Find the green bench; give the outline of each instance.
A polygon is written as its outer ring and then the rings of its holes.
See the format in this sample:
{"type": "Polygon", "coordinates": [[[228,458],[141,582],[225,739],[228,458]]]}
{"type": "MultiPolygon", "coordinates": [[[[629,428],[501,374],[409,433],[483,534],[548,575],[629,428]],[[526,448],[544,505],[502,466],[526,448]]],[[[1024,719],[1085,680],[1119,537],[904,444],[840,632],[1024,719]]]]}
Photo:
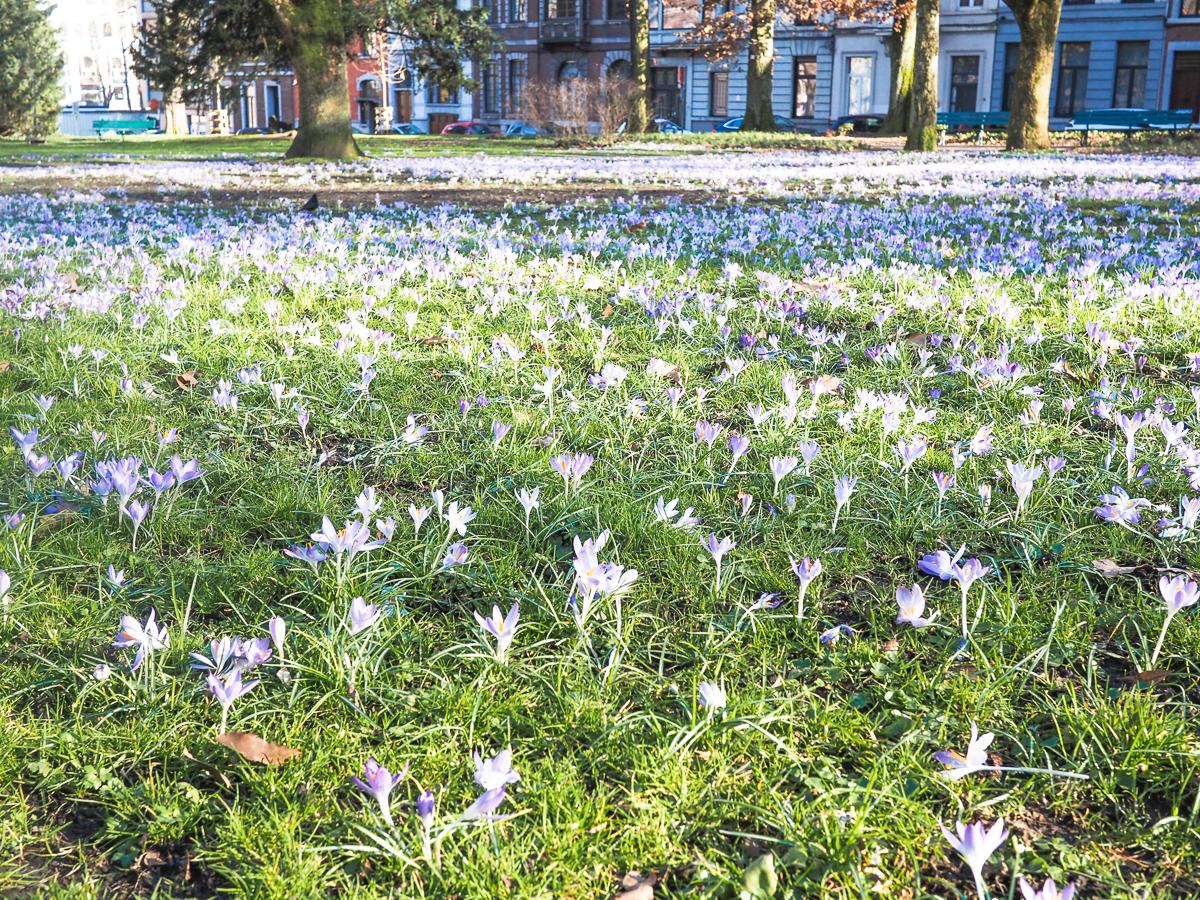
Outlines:
{"type": "Polygon", "coordinates": [[[92,126],[98,137],[109,131],[115,132],[120,136],[153,132],[157,130],[157,123],[149,119],[119,119],[113,120],[99,119],[94,122],[92,126]]]}
{"type": "Polygon", "coordinates": [[[937,127],[942,130],[941,137],[944,144],[946,132],[951,129],[977,129],[976,143],[982,143],[985,131],[989,128],[1007,128],[1009,120],[1009,113],[1001,111],[978,111],[974,112],[938,112],[937,117],[937,127]]]}
{"type": "Polygon", "coordinates": [[[1191,110],[1109,109],[1085,111],[1079,114],[1069,123],[1068,130],[1083,131],[1083,144],[1088,145],[1090,131],[1121,131],[1127,135],[1136,131],[1189,129],[1192,125],[1192,115],[1191,110]]]}

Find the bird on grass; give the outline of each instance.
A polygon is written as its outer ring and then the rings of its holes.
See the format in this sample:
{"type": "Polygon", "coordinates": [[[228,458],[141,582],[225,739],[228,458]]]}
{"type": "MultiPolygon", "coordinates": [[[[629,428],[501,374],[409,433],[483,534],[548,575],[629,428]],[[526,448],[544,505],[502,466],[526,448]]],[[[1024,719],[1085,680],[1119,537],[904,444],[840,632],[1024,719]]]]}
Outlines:
{"type": "Polygon", "coordinates": [[[320,203],[317,195],[314,193],[299,210],[308,213],[314,213],[319,207],[320,203]]]}

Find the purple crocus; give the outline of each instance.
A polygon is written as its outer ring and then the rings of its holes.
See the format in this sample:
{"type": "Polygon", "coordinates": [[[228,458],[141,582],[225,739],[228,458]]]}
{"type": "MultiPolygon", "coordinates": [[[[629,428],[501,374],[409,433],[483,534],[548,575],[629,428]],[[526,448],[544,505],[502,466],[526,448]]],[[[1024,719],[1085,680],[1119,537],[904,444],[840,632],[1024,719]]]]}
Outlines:
{"type": "Polygon", "coordinates": [[[498,447],[501,442],[511,429],[512,425],[493,420],[492,426],[493,440],[493,446],[498,447]]]}
{"type": "Polygon", "coordinates": [[[968,634],[967,611],[967,598],[968,592],[973,583],[985,577],[991,570],[976,558],[969,558],[952,566],[951,577],[958,582],[960,588],[962,600],[962,628],[964,640],[968,634]]]}
{"type": "Polygon", "coordinates": [[[406,776],[408,769],[406,764],[395,776],[385,767],[380,765],[373,756],[365,761],[363,778],[351,777],[354,784],[374,798],[379,806],[382,819],[390,827],[395,827],[391,811],[390,796],[391,792],[406,776]]]}
{"type": "Polygon", "coordinates": [[[769,461],[770,472],[773,479],[773,494],[777,494],[781,481],[797,467],[799,461],[797,457],[793,456],[786,456],[782,457],[771,457],[769,461]]]}
{"type": "Polygon", "coordinates": [[[968,864],[974,877],[976,889],[980,900],[987,900],[982,877],[982,870],[987,861],[1006,840],[1009,834],[1004,828],[1002,819],[997,819],[989,830],[980,822],[965,826],[961,821],[956,824],[957,835],[943,826],[942,830],[947,840],[968,864]]]}
{"type": "Polygon", "coordinates": [[[1072,883],[1065,886],[1060,891],[1053,878],[1048,878],[1040,889],[1035,889],[1022,875],[1018,880],[1023,900],[1073,900],[1075,893],[1075,885],[1072,883]]]}
{"type": "Polygon", "coordinates": [[[217,674],[209,674],[206,680],[209,690],[221,705],[222,715],[218,733],[223,734],[226,730],[229,711],[235,701],[247,693],[260,683],[257,679],[244,683],[242,679],[242,672],[236,668],[222,680],[217,674]]]}
{"type": "Polygon", "coordinates": [[[122,616],[120,623],[121,628],[113,643],[114,647],[120,649],[138,647],[131,667],[131,671],[136,671],[141,665],[148,655],[155,651],[167,648],[169,644],[169,636],[166,628],[156,623],[156,611],[152,608],[144,625],[132,616],[122,616]]]}
{"type": "Polygon", "coordinates": [[[726,537],[719,538],[715,533],[710,533],[707,538],[701,540],[701,544],[712,556],[716,569],[716,577],[714,583],[714,590],[720,590],[722,563],[724,556],[732,550],[736,545],[732,538],[726,537]]]}
{"type": "Polygon", "coordinates": [[[367,604],[362,596],[357,596],[352,599],[349,616],[350,620],[349,629],[351,635],[356,635],[376,624],[382,616],[382,612],[377,605],[367,604]]]}
{"type": "Polygon", "coordinates": [[[508,650],[512,642],[519,617],[519,603],[514,602],[507,615],[502,615],[499,607],[494,605],[491,617],[483,617],[478,612],[474,612],[475,619],[481,628],[496,639],[495,658],[502,666],[505,662],[508,650]]]}
{"type": "Polygon", "coordinates": [[[798,561],[792,559],[789,564],[799,583],[797,614],[798,621],[803,619],[805,604],[805,600],[810,584],[822,574],[823,568],[820,559],[812,560],[806,557],[798,561]]]}
{"type": "Polygon", "coordinates": [[[505,798],[505,788],[501,786],[484,792],[471,804],[464,811],[459,818],[463,821],[472,821],[481,819],[490,821],[494,818],[493,814],[502,804],[505,798]]]}
{"type": "Polygon", "coordinates": [[[1168,626],[1175,615],[1184,608],[1195,605],[1200,599],[1200,585],[1183,575],[1170,578],[1164,575],[1158,580],[1159,591],[1167,607],[1166,615],[1157,641],[1150,659],[1150,669],[1153,669],[1161,649],[1168,626]]]}

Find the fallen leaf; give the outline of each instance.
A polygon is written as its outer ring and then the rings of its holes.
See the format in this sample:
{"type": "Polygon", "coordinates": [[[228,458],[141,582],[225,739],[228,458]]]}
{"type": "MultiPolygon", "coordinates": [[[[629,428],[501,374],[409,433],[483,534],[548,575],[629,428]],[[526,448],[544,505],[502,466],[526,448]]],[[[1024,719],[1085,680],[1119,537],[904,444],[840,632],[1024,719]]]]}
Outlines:
{"type": "Polygon", "coordinates": [[[1154,669],[1156,670],[1142,671],[1138,672],[1135,679],[1141,684],[1154,684],[1163,680],[1169,672],[1163,669],[1154,669]]]}
{"type": "Polygon", "coordinates": [[[831,394],[837,392],[843,386],[843,380],[835,376],[824,374],[808,382],[808,388],[813,395],[818,397],[825,394],[831,394]]]}
{"type": "Polygon", "coordinates": [[[200,372],[195,370],[190,370],[177,375],[175,380],[178,387],[181,391],[190,391],[198,385],[202,376],[200,372]]]}
{"type": "Polygon", "coordinates": [[[271,743],[251,733],[235,732],[226,732],[216,736],[216,741],[234,751],[249,761],[269,765],[281,765],[301,755],[301,750],[271,743]]]}
{"type": "Polygon", "coordinates": [[[607,304],[603,309],[601,314],[603,318],[607,318],[612,316],[614,312],[614,308],[611,304],[607,304]]]}
{"type": "Polygon", "coordinates": [[[647,221],[638,221],[627,225],[625,229],[627,233],[636,233],[645,231],[647,227],[647,221]]]}
{"type": "Polygon", "coordinates": [[[424,346],[434,346],[439,345],[445,342],[446,338],[440,335],[433,335],[421,339],[418,343],[424,346]]]}
{"type": "Polygon", "coordinates": [[[773,897],[778,889],[778,877],[775,870],[775,860],[773,854],[769,852],[758,857],[743,871],[743,880],[744,895],[756,899],[773,897]]]}
{"type": "Polygon", "coordinates": [[[8,360],[0,360],[0,373],[8,372],[12,367],[12,362],[8,360]]]}
{"type": "Polygon", "coordinates": [[[1061,365],[1062,373],[1071,379],[1077,382],[1083,381],[1083,379],[1073,370],[1068,362],[1063,361],[1061,365]]]}
{"type": "Polygon", "coordinates": [[[914,332],[906,335],[905,340],[914,345],[921,348],[926,348],[929,343],[929,335],[921,332],[914,332]]]}
{"type": "Polygon", "coordinates": [[[1114,578],[1121,575],[1131,574],[1137,571],[1141,567],[1137,565],[1129,566],[1118,564],[1115,560],[1108,558],[1101,558],[1093,561],[1092,565],[1099,574],[1107,578],[1114,578]]]}
{"type": "Polygon", "coordinates": [[[621,892],[617,894],[618,900],[652,900],[654,893],[653,888],[658,879],[657,873],[652,872],[644,876],[639,872],[631,871],[621,878],[621,892]]]}
{"type": "Polygon", "coordinates": [[[893,654],[898,652],[900,647],[898,640],[893,638],[884,643],[881,651],[886,654],[893,654]]]}

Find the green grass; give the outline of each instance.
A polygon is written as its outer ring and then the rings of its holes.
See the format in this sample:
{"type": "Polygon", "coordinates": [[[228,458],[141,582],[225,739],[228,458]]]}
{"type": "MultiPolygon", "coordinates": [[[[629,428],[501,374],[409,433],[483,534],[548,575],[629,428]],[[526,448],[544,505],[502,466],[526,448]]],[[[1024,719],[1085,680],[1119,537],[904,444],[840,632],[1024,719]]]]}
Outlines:
{"type": "MultiPolygon", "coordinates": [[[[753,860],[772,853],[784,896],[957,897],[971,889],[937,826],[1004,815],[1015,835],[986,870],[994,897],[1013,896],[1017,874],[1084,880],[1086,897],[1169,897],[1200,891],[1195,705],[1200,627],[1193,608],[1173,622],[1155,686],[1136,682],[1163,617],[1153,566],[1200,567],[1197,543],[1170,543],[1150,531],[1102,524],[1091,511],[1114,482],[1138,489],[1108,457],[1112,427],[1087,415],[1088,390],[1111,390],[1127,412],[1164,397],[1196,428],[1185,360],[1200,344],[1194,297],[1162,290],[1134,306],[1111,270],[1070,279],[1066,272],[1088,245],[1180,240],[1178,223],[1104,207],[1040,206],[1028,197],[992,222],[971,202],[877,208],[815,201],[769,209],[589,206],[475,214],[388,208],[300,219],[250,212],[0,198],[0,287],[14,304],[45,295],[47,315],[7,319],[0,342],[2,424],[39,427],[55,460],[82,449],[88,458],[195,456],[208,474],[158,503],[135,548],[114,503],[69,487],[66,511],[46,515],[54,475],[32,480],[11,440],[0,445],[0,496],[28,518],[0,536],[0,564],[14,579],[1,624],[0,890],[53,896],[450,897],[610,897],[626,871],[659,872],[656,896],[737,897],[753,860]],[[272,614],[289,621],[286,655],[254,670],[263,683],[233,707],[230,725],[302,750],[302,758],[275,769],[242,761],[213,741],[220,715],[186,656],[224,634],[259,637],[272,614]],[[477,797],[469,754],[512,746],[520,776],[497,824],[452,828],[440,843],[440,868],[423,862],[413,805],[419,786],[434,789],[443,824],[477,797]],[[339,524],[368,485],[398,522],[393,541],[356,559],[344,580],[283,557],[328,515],[339,524]],[[866,244],[879,215],[915,237],[934,220],[949,260],[1030,227],[1056,272],[981,275],[915,261],[913,245],[866,244]],[[619,609],[603,601],[584,635],[565,611],[573,536],[613,532],[602,555],[641,573],[619,609]],[[1008,343],[1046,402],[1037,424],[1021,422],[1030,400],[1014,388],[949,374],[950,343],[930,351],[939,375],[924,378],[919,336],[960,330],[988,356],[1008,343]],[[849,430],[838,421],[861,389],[902,392],[939,415],[920,428],[934,448],[905,478],[873,412],[849,430]],[[957,590],[916,574],[918,555],[962,543],[998,570],[970,595],[984,606],[966,657],[957,656],[957,590]],[[965,744],[970,721],[994,732],[1003,763],[1087,773],[1086,782],[1010,774],[944,781],[930,754],[965,744]],[[415,536],[406,509],[436,488],[479,512],[468,528],[469,564],[434,574],[446,526],[432,518],[415,536]],[[793,278],[809,324],[846,332],[842,345],[821,350],[754,305],[759,270],[793,278]],[[800,382],[837,371],[846,384],[816,402],[814,418],[750,425],[747,404],[777,408],[785,372],[800,382]],[[656,497],[695,507],[704,529],[737,539],[720,587],[696,536],[652,521],[656,497]],[[122,614],[144,617],[154,607],[171,640],[138,674],[111,644],[122,614]],[[349,781],[369,755],[412,776],[395,790],[395,830],[349,781]],[[1019,519],[1001,461],[1039,459],[1062,453],[1069,469],[1039,486],[1019,519]],[[507,667],[492,661],[471,614],[520,601],[522,618],[507,667]],[[934,494],[929,471],[953,469],[948,449],[994,422],[996,453],[968,460],[944,502],[934,494]],[[943,627],[921,632],[895,625],[894,588],[921,580],[943,627]],[[724,344],[702,298],[726,301],[731,334],[775,334],[780,349],[763,360],[724,344]],[[808,438],[822,451],[774,497],[766,461],[808,438]],[[1082,334],[1086,321],[1143,341],[1144,368],[1117,350],[1104,363],[1082,334]],[[637,292],[676,301],[695,327],[655,334],[637,292]],[[822,558],[805,621],[796,622],[790,557],[822,558]],[[548,459],[567,450],[594,454],[596,466],[568,496],[548,459]],[[388,609],[383,621],[358,636],[345,629],[346,609],[358,594],[388,609]],[[686,397],[672,414],[649,359],[677,366],[686,397]],[[696,707],[700,681],[723,682],[731,705],[711,718],[696,707]],[[832,477],[853,472],[860,487],[833,530],[832,477]],[[585,382],[606,360],[628,368],[628,381],[602,394],[585,382]],[[544,363],[563,370],[553,410],[534,397],[544,363]],[[754,436],[754,449],[731,470],[724,440],[731,428],[754,436]],[[527,533],[514,490],[539,486],[543,499],[527,533]],[[1091,567],[1102,556],[1148,567],[1110,581],[1091,567]],[[378,373],[367,398],[348,391],[368,350],[378,373]],[[239,410],[217,410],[209,396],[219,379],[233,379],[239,410]],[[693,437],[697,417],[726,426],[711,453],[693,437]],[[410,411],[433,429],[423,447],[401,439],[410,411]],[[549,343],[525,305],[536,302],[559,317],[549,343]],[[858,636],[823,648],[821,629],[851,623],[858,636]],[[750,362],[735,380],[713,383],[726,355],[750,362]],[[872,364],[863,350],[894,341],[896,360],[872,364]],[[768,590],[787,598],[776,611],[746,612],[768,590]],[[827,274],[804,273],[798,248],[830,263],[827,274]],[[527,354],[517,361],[491,349],[501,334],[527,354]],[[259,364],[264,384],[242,385],[235,372],[259,364]],[[490,442],[493,419],[515,425],[498,448],[490,442]],[[727,258],[748,271],[731,285],[720,274],[727,258]],[[120,591],[103,579],[110,563],[130,578],[120,591]],[[268,383],[296,389],[297,400],[272,401],[268,383]],[[40,280],[72,272],[82,292],[40,280]],[[668,250],[674,261],[634,252],[639,242],[668,250]],[[866,246],[883,271],[854,266],[866,246]],[[200,372],[194,391],[176,385],[182,371],[200,372]],[[490,403],[461,414],[457,403],[484,395],[490,403]],[[734,508],[739,491],[755,497],[748,515],[734,508]],[[173,323],[161,301],[188,301],[173,323]],[[178,445],[158,446],[167,428],[178,428],[178,445]],[[562,320],[579,305],[593,322],[562,320]],[[313,416],[301,433],[293,403],[313,416]],[[43,417],[32,400],[58,397],[43,417]]],[[[1150,427],[1137,440],[1155,482],[1139,490],[1167,505],[1189,489],[1150,427]]]]}

